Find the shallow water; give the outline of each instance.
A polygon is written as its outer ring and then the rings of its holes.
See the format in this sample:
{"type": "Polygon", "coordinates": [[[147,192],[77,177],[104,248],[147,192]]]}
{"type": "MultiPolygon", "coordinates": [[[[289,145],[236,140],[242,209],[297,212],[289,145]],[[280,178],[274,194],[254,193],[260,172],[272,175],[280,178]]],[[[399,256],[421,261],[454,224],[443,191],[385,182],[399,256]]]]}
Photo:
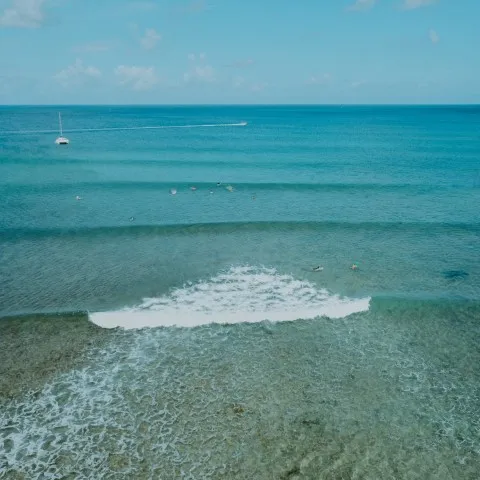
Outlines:
{"type": "Polygon", "coordinates": [[[452,304],[441,306],[419,301],[406,306],[402,300],[374,300],[370,311],[335,320],[325,318],[292,322],[205,326],[192,329],[155,329],[112,331],[106,346],[90,351],[85,366],[59,375],[38,392],[3,404],[1,418],[7,465],[31,478],[48,471],[77,478],[182,478],[292,478],[475,478],[479,468],[479,376],[478,325],[471,320],[480,305],[455,305],[458,322],[451,322],[452,304]],[[393,311],[397,322],[390,322],[393,311]]]}

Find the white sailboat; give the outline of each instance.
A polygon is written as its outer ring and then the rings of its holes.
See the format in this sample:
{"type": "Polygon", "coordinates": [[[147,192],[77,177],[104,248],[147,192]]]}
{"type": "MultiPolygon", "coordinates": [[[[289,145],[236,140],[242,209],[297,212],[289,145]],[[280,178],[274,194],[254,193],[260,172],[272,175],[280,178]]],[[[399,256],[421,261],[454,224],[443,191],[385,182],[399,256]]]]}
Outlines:
{"type": "Polygon", "coordinates": [[[69,144],[69,140],[65,137],[63,135],[63,130],[62,125],[61,114],[60,112],[58,113],[59,119],[59,123],[60,135],[55,141],[56,144],[59,145],[65,145],[69,144]]]}

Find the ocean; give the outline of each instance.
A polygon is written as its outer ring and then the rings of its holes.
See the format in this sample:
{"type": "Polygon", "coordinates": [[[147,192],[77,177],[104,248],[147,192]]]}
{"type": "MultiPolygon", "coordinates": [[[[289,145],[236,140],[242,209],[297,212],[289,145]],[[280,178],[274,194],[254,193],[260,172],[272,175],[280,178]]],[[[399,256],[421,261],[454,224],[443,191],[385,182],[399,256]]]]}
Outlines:
{"type": "Polygon", "coordinates": [[[55,146],[58,107],[0,107],[0,479],[456,479],[478,479],[480,463],[480,106],[74,106],[61,108],[67,146],[55,146]]]}

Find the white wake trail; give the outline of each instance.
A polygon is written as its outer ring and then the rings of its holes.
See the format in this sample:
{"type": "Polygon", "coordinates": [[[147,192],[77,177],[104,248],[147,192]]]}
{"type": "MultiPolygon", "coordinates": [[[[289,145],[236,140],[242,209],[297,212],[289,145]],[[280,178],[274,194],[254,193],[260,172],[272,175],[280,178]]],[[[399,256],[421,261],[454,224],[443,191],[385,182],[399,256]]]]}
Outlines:
{"type": "MultiPolygon", "coordinates": [[[[237,123],[202,124],[172,125],[143,126],[125,127],[114,127],[94,128],[72,129],[64,129],[63,132],[68,133],[95,132],[120,131],[143,130],[171,129],[174,128],[183,128],[187,129],[194,128],[218,128],[247,126],[247,122],[241,122],[237,123]]],[[[0,134],[7,135],[19,135],[23,134],[27,135],[36,134],[53,134],[59,132],[56,130],[20,130],[16,131],[12,131],[0,132],[0,134]]]]}

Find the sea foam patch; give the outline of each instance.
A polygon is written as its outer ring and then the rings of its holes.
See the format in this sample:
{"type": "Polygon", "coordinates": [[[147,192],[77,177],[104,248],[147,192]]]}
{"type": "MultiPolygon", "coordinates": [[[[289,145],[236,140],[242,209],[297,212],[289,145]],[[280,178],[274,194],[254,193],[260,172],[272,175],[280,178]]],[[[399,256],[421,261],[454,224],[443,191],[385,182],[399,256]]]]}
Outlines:
{"type": "Polygon", "coordinates": [[[116,311],[90,313],[90,321],[104,328],[120,327],[126,329],[166,326],[191,327],[214,323],[230,324],[259,322],[265,320],[276,322],[315,318],[321,316],[332,318],[341,318],[354,313],[368,310],[370,301],[369,297],[359,299],[343,298],[324,289],[320,289],[311,282],[297,279],[290,275],[281,274],[274,269],[244,266],[234,267],[212,278],[172,290],[169,294],[156,298],[146,298],[141,305],[116,311]]]}

